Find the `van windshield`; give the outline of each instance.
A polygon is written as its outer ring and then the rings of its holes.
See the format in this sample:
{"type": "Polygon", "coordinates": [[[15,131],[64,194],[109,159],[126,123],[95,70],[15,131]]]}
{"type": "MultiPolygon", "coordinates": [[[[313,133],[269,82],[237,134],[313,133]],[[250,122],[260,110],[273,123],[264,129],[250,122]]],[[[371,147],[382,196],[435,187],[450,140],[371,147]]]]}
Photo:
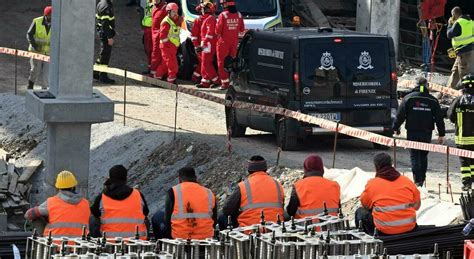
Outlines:
{"type": "MultiPolygon", "coordinates": [[[[237,8],[242,15],[246,18],[250,18],[258,16],[275,16],[277,12],[277,0],[235,0],[237,8]]],[[[187,5],[189,10],[192,14],[199,15],[199,13],[195,10],[196,6],[200,3],[200,0],[186,0],[187,5]]],[[[220,3],[220,0],[214,0],[215,3],[217,3],[217,14],[219,14],[223,9],[220,3]]]]}

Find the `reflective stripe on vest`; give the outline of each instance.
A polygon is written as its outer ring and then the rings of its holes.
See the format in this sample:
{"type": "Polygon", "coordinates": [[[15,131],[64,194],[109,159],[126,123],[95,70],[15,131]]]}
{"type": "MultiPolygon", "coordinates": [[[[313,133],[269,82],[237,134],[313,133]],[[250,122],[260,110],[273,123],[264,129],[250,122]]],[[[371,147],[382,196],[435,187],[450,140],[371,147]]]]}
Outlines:
{"type": "Polygon", "coordinates": [[[147,4],[144,11],[144,16],[142,20],[142,26],[147,27],[151,27],[152,25],[152,9],[154,5],[152,2],[147,2],[147,4]]]}
{"type": "MultiPolygon", "coordinates": [[[[297,214],[304,215],[316,215],[320,214],[324,212],[324,209],[318,208],[320,209],[299,209],[297,210],[297,214]]],[[[338,213],[339,209],[340,208],[327,208],[328,213],[338,213]]]]}
{"type": "Polygon", "coordinates": [[[418,208],[420,205],[420,203],[405,203],[407,204],[403,204],[391,206],[378,207],[374,207],[374,210],[378,212],[389,212],[411,208],[418,208]]]}
{"type": "Polygon", "coordinates": [[[212,192],[208,189],[207,190],[208,212],[206,213],[184,213],[184,204],[182,190],[181,185],[177,185],[176,188],[177,198],[176,196],[178,208],[178,214],[173,214],[170,219],[187,219],[191,218],[200,219],[212,219],[212,214],[213,196],[212,192]]]}
{"type": "Polygon", "coordinates": [[[270,202],[254,203],[253,200],[253,196],[249,180],[245,178],[244,184],[246,191],[248,204],[244,206],[241,208],[243,211],[251,209],[262,208],[282,208],[283,204],[281,197],[282,195],[279,183],[275,180],[273,178],[274,184],[275,182],[278,198],[278,202],[270,202]]]}
{"type": "MultiPolygon", "coordinates": [[[[34,19],[35,25],[35,31],[34,38],[37,45],[37,47],[36,52],[39,53],[49,55],[50,49],[50,44],[51,28],[47,33],[46,26],[43,25],[44,17],[45,16],[41,16],[34,19]]],[[[33,49],[31,45],[30,44],[29,50],[33,52],[33,49]]]]}
{"type": "Polygon", "coordinates": [[[141,239],[146,239],[147,233],[146,234],[145,218],[143,211],[143,207],[141,195],[139,191],[134,188],[132,192],[125,200],[115,200],[102,193],[101,210],[102,210],[101,221],[101,232],[106,232],[106,235],[110,237],[134,237],[136,233],[136,229],[138,225],[138,232],[141,239]]]}
{"type": "Polygon", "coordinates": [[[463,113],[461,110],[457,110],[456,112],[457,118],[457,133],[455,137],[455,143],[458,145],[474,145],[474,136],[463,136],[464,132],[463,133],[463,128],[464,120],[463,122],[464,116],[463,118],[463,113]]]}
{"type": "Polygon", "coordinates": [[[416,223],[416,217],[412,217],[406,219],[391,221],[382,221],[374,218],[374,223],[375,223],[381,226],[389,227],[393,227],[402,226],[404,225],[416,223]]]}
{"type": "Polygon", "coordinates": [[[44,230],[43,235],[46,236],[51,232],[51,236],[79,237],[83,236],[82,235],[84,225],[88,234],[90,211],[88,200],[82,199],[78,204],[70,204],[58,197],[58,195],[48,198],[47,202],[48,216],[49,221],[44,230]]]}
{"type": "MultiPolygon", "coordinates": [[[[179,47],[180,43],[180,27],[176,25],[172,19],[168,16],[166,16],[163,20],[161,24],[166,23],[170,24],[170,28],[168,32],[168,36],[167,36],[170,42],[177,47],[179,47]]],[[[165,40],[163,40],[159,42],[165,42],[165,40]]]]}
{"type": "Polygon", "coordinates": [[[451,40],[453,48],[457,51],[458,50],[465,46],[474,42],[474,21],[465,19],[464,18],[460,18],[455,22],[460,25],[461,29],[461,35],[452,38],[451,40]]]}

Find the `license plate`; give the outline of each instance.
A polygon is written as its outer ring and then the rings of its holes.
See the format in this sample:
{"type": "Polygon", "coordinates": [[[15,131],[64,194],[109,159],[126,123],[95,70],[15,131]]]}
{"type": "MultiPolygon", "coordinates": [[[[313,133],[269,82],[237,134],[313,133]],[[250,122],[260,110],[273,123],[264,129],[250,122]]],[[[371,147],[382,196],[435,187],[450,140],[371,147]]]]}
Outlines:
{"type": "Polygon", "coordinates": [[[328,120],[333,121],[340,121],[341,119],[341,114],[339,113],[310,113],[309,115],[319,118],[328,120]]]}

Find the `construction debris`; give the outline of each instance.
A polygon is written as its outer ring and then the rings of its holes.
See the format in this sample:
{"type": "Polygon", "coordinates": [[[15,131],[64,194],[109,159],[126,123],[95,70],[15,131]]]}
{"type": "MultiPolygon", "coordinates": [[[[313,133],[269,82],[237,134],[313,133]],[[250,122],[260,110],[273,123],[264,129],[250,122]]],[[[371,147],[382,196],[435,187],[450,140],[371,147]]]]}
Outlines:
{"type": "Polygon", "coordinates": [[[30,162],[26,168],[16,168],[14,159],[8,159],[7,161],[1,158],[9,158],[6,152],[2,151],[4,157],[0,156],[0,232],[7,231],[7,229],[12,230],[19,228],[7,221],[7,217],[12,220],[15,216],[22,217],[24,213],[29,207],[29,196],[32,185],[29,181],[31,177],[38,169],[42,165],[42,160],[34,160],[30,162]]]}

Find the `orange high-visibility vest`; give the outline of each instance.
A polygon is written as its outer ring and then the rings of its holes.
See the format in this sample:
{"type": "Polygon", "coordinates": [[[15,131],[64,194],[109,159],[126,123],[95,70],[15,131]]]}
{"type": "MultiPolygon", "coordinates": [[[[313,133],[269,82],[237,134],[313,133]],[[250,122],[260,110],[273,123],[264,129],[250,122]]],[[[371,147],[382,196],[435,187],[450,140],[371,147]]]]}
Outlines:
{"type": "Polygon", "coordinates": [[[393,182],[379,177],[369,180],[360,198],[362,205],[367,208],[372,210],[372,214],[374,221],[375,227],[382,232],[386,234],[398,234],[407,232],[413,230],[416,225],[416,211],[420,206],[420,194],[414,183],[405,176],[401,176],[393,182]]]}
{"type": "Polygon", "coordinates": [[[269,221],[276,222],[279,214],[282,221],[284,217],[283,205],[284,203],[284,192],[281,184],[274,179],[265,172],[261,171],[259,172],[255,172],[249,175],[247,179],[239,183],[239,187],[241,194],[241,199],[240,208],[241,212],[238,218],[239,226],[242,227],[260,223],[261,221],[261,212],[264,212],[265,221],[269,221]]]}
{"type": "Polygon", "coordinates": [[[47,199],[48,219],[48,223],[44,229],[43,236],[48,236],[50,231],[52,237],[82,237],[83,228],[85,225],[87,230],[86,235],[88,232],[89,226],[90,210],[88,201],[86,199],[82,199],[78,204],[71,204],[64,201],[56,195],[47,199]]]}
{"type": "Polygon", "coordinates": [[[324,212],[324,207],[323,203],[325,202],[328,211],[330,215],[337,215],[340,202],[340,187],[338,183],[319,176],[310,176],[297,181],[294,186],[299,202],[299,206],[295,216],[296,219],[303,218],[320,214],[324,212]]]}
{"type": "Polygon", "coordinates": [[[173,191],[175,199],[173,210],[171,218],[172,236],[173,238],[194,239],[204,239],[213,237],[213,209],[215,206],[215,197],[212,191],[194,182],[183,182],[173,187],[173,191]]]}
{"type": "Polygon", "coordinates": [[[102,193],[102,201],[103,211],[101,217],[101,232],[105,232],[107,237],[121,237],[126,238],[135,237],[137,225],[140,239],[147,239],[147,231],[145,223],[145,216],[143,213],[143,208],[141,196],[138,190],[134,189],[129,197],[123,200],[115,200],[102,193]]]}

